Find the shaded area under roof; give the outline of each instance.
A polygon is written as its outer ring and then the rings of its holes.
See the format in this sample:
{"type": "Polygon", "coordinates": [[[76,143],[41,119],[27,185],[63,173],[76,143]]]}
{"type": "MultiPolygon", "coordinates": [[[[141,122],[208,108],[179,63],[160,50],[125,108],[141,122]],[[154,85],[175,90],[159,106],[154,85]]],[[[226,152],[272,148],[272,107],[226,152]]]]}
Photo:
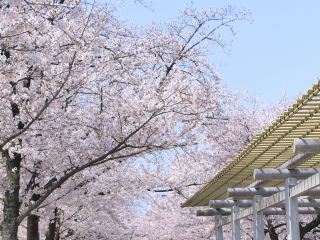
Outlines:
{"type": "MultiPolygon", "coordinates": [[[[210,181],[185,202],[182,207],[208,206],[209,200],[224,199],[227,197],[227,188],[245,187],[253,182],[253,173],[254,169],[265,168],[276,168],[294,156],[292,149],[294,139],[301,138],[320,138],[320,80],[313,87],[275,121],[260,134],[255,137],[231,162],[210,181]]],[[[309,160],[299,165],[300,168],[306,168],[320,166],[320,155],[317,155],[309,160]]],[[[276,186],[280,182],[273,182],[272,185],[276,186]]]]}

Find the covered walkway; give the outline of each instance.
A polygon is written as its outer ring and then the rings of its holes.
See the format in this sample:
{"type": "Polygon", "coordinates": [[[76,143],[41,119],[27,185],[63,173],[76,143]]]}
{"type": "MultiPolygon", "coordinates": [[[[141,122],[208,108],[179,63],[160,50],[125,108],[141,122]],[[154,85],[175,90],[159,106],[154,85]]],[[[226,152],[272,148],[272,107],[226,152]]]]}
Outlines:
{"type": "Polygon", "coordinates": [[[316,198],[320,196],[320,171],[317,167],[320,167],[320,146],[320,81],[305,94],[272,124],[250,142],[231,162],[200,190],[184,203],[181,207],[211,206],[206,211],[198,211],[198,215],[216,216],[216,239],[223,239],[222,232],[222,226],[232,222],[233,238],[240,239],[240,219],[252,215],[254,219],[253,226],[255,239],[263,239],[263,215],[271,215],[286,214],[288,239],[300,239],[299,232],[299,221],[298,214],[317,214],[316,208],[320,207],[320,201],[316,198]]]}

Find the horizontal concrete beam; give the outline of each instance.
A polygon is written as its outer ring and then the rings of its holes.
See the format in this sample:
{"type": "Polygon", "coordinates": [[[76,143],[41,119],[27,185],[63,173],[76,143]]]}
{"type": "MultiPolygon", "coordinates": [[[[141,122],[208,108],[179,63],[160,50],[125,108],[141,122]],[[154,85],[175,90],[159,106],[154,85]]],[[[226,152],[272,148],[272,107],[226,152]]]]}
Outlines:
{"type": "MultiPolygon", "coordinates": [[[[214,216],[218,215],[223,216],[228,216],[231,214],[231,210],[227,209],[206,209],[204,210],[197,210],[196,215],[197,216],[214,216]]],[[[300,206],[305,206],[303,207],[299,207],[299,214],[316,214],[319,212],[312,207],[309,206],[312,205],[309,200],[304,199],[300,199],[300,206]],[[309,207],[304,207],[307,206],[309,207]]],[[[275,206],[280,206],[282,207],[267,208],[263,210],[263,214],[266,215],[285,215],[284,204],[278,204],[275,206]]],[[[315,201],[313,205],[315,207],[319,207],[320,205],[320,201],[318,200],[313,200],[311,201],[315,201]]],[[[251,213],[251,208],[246,208],[248,209],[244,209],[245,215],[249,213],[251,213]]]]}
{"type": "MultiPolygon", "coordinates": [[[[278,169],[290,169],[295,168],[302,163],[312,158],[312,157],[320,152],[319,147],[319,139],[295,139],[293,143],[293,150],[295,154],[294,156],[284,163],[277,168],[278,169]]],[[[256,180],[247,187],[257,187],[262,185],[266,180],[256,180]]]]}
{"type": "MultiPolygon", "coordinates": [[[[252,205],[252,200],[232,200],[228,199],[226,200],[210,200],[209,203],[209,207],[214,208],[220,209],[221,208],[230,208],[234,206],[237,206],[243,208],[251,207],[252,205]]],[[[320,199],[316,199],[301,197],[299,197],[298,202],[298,206],[301,207],[315,207],[320,208],[320,199]]],[[[277,207],[284,208],[285,206],[286,205],[282,202],[275,205],[277,207]]]]}
{"type": "Polygon", "coordinates": [[[263,169],[255,169],[254,172],[254,179],[257,180],[281,180],[289,177],[293,177],[298,179],[302,179],[307,178],[317,173],[320,173],[320,169],[318,168],[298,169],[271,169],[265,168],[263,169]]]}
{"type": "MultiPolygon", "coordinates": [[[[308,160],[314,156],[316,154],[310,153],[302,153],[300,154],[294,155],[294,156],[284,163],[277,168],[278,169],[291,169],[295,168],[300,164],[308,160]]],[[[258,187],[268,181],[260,180],[256,180],[248,186],[246,187],[258,187]]]]}
{"type": "MultiPolygon", "coordinates": [[[[267,216],[276,215],[285,215],[285,209],[283,208],[268,208],[263,210],[263,214],[267,216]]],[[[311,207],[299,207],[299,214],[318,214],[319,212],[318,210],[311,207]]],[[[229,216],[223,216],[218,223],[218,226],[223,226],[228,224],[231,223],[231,217],[229,216]]],[[[242,212],[242,216],[246,216],[245,217],[252,215],[252,208],[248,208],[241,211],[242,212]]]]}
{"type": "MultiPolygon", "coordinates": [[[[298,198],[298,206],[301,207],[311,207],[320,208],[320,201],[319,199],[305,198],[300,198],[302,197],[298,198]]],[[[285,204],[283,203],[279,203],[281,204],[275,206],[284,208],[285,206],[285,204]]]]}
{"type": "Polygon", "coordinates": [[[239,198],[241,198],[246,197],[244,198],[252,197],[256,195],[265,196],[269,196],[278,192],[283,191],[284,191],[284,187],[262,187],[260,188],[228,188],[227,193],[228,191],[228,197],[239,198]]]}
{"type": "Polygon", "coordinates": [[[242,200],[234,201],[236,200],[231,200],[227,199],[229,200],[210,200],[209,203],[209,207],[216,208],[229,208],[234,206],[243,207],[250,207],[252,204],[252,200],[242,200]]]}
{"type": "Polygon", "coordinates": [[[311,207],[320,208],[320,199],[313,199],[309,197],[308,199],[303,199],[299,198],[298,201],[298,206],[301,207],[311,207]]]}
{"type": "MultiPolygon", "coordinates": [[[[269,208],[265,210],[263,210],[263,214],[267,216],[274,215],[284,215],[286,214],[285,209],[279,208],[269,208]]],[[[299,214],[317,214],[319,211],[311,207],[303,207],[299,208],[299,214]]]]}
{"type": "Polygon", "coordinates": [[[210,208],[212,209],[198,210],[196,212],[196,216],[217,216],[215,215],[227,216],[231,214],[231,210],[229,209],[214,209],[210,208]]]}
{"type": "Polygon", "coordinates": [[[207,209],[205,210],[197,210],[196,212],[196,216],[213,216],[217,215],[217,211],[216,211],[212,209],[207,209]]]}
{"type": "MultiPolygon", "coordinates": [[[[302,181],[295,186],[290,189],[290,196],[295,196],[307,194],[319,194],[319,189],[312,189],[319,185],[320,185],[320,174],[316,174],[312,176],[303,181],[302,181]]],[[[266,209],[271,207],[275,207],[278,203],[279,204],[285,200],[285,193],[284,191],[280,191],[268,197],[263,198],[257,205],[257,211],[262,211],[266,209]]],[[[236,217],[236,219],[240,219],[251,215],[252,213],[252,208],[248,208],[241,211],[240,211],[236,217]]]]}
{"type": "Polygon", "coordinates": [[[294,148],[293,150],[295,154],[307,153],[318,154],[320,153],[320,139],[313,139],[305,138],[303,139],[295,139],[294,142],[294,148]]]}
{"type": "Polygon", "coordinates": [[[291,188],[290,189],[290,197],[292,197],[304,195],[308,194],[311,192],[318,192],[316,191],[320,188],[316,187],[320,185],[320,173],[318,173],[300,182],[296,185],[291,188]]]}
{"type": "MultiPolygon", "coordinates": [[[[234,199],[240,199],[251,198],[256,195],[261,195],[259,196],[267,197],[280,192],[284,191],[284,187],[263,187],[259,188],[228,188],[228,196],[233,198],[234,199]]],[[[300,196],[310,196],[314,197],[316,196],[320,196],[320,187],[316,187],[312,189],[310,187],[309,189],[301,193],[300,192],[300,196]]]]}

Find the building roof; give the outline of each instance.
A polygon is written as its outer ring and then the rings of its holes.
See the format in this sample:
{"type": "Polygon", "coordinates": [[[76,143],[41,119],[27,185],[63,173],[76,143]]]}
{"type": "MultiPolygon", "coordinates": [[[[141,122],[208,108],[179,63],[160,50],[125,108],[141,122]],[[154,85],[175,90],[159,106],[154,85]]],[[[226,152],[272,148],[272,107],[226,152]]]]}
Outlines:
{"type": "MultiPolygon", "coordinates": [[[[253,176],[254,169],[265,168],[277,168],[289,159],[293,157],[293,140],[299,138],[320,138],[320,80],[313,87],[275,121],[252,140],[230,163],[202,188],[198,191],[185,202],[182,207],[208,206],[209,200],[224,199],[227,197],[227,188],[246,187],[254,181],[253,176]]],[[[320,166],[320,155],[316,155],[307,161],[298,166],[302,168],[306,168],[320,166]]],[[[276,186],[281,182],[275,181],[270,184],[276,186]]]]}

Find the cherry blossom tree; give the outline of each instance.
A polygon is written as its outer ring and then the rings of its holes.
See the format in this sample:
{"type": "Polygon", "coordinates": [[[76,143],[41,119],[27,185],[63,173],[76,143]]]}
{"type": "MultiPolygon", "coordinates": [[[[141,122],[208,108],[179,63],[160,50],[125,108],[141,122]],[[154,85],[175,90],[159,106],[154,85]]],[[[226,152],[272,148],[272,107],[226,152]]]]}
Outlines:
{"type": "MultiPolygon", "coordinates": [[[[159,168],[164,170],[160,170],[152,171],[148,170],[141,173],[140,178],[149,180],[145,188],[149,188],[147,192],[142,190],[141,194],[146,202],[150,205],[144,214],[139,215],[136,234],[137,239],[214,239],[214,219],[211,217],[195,217],[195,209],[181,209],[180,205],[196,191],[205,184],[216,174],[257,134],[283,111],[287,105],[287,101],[283,99],[276,104],[270,107],[254,98],[246,98],[238,95],[238,97],[232,96],[226,97],[229,101],[221,106],[223,111],[215,119],[211,119],[206,123],[207,133],[196,147],[184,148],[184,154],[180,153],[172,156],[170,166],[159,163],[159,168]],[[146,230],[144,226],[147,221],[152,226],[146,230]]],[[[242,239],[252,239],[251,228],[251,222],[247,220],[243,220],[242,227],[242,239]]],[[[230,233],[230,229],[227,225],[224,229],[226,238],[231,237],[230,233]]]]}
{"type": "MultiPolygon", "coordinates": [[[[220,103],[219,77],[214,68],[207,60],[208,52],[212,45],[223,46],[225,41],[221,36],[227,31],[233,32],[233,24],[246,18],[247,12],[235,11],[230,7],[218,10],[197,11],[193,9],[185,10],[177,21],[162,25],[152,25],[144,29],[129,28],[112,13],[113,6],[100,8],[91,3],[77,1],[45,1],[19,0],[11,1],[1,0],[0,5],[0,80],[2,88],[0,102],[0,141],[1,161],[3,213],[1,217],[1,232],[3,240],[16,240],[19,227],[28,218],[27,229],[38,222],[37,216],[51,216],[46,239],[53,239],[49,232],[62,228],[62,222],[78,212],[80,208],[67,211],[67,207],[77,196],[75,192],[105,173],[116,163],[150,154],[193,146],[201,136],[206,123],[220,112],[220,103]]],[[[105,185],[113,185],[119,178],[115,177],[105,185]]],[[[71,235],[72,229],[66,229],[64,233],[71,235]]],[[[91,209],[86,209],[88,214],[92,213],[91,209]]]]}
{"type": "MultiPolygon", "coordinates": [[[[214,219],[210,217],[196,217],[194,208],[181,209],[179,205],[185,201],[197,190],[205,184],[216,174],[257,134],[283,112],[288,107],[288,100],[284,98],[271,107],[265,106],[262,102],[252,98],[240,105],[238,101],[234,101],[222,106],[225,111],[218,117],[206,124],[208,131],[200,146],[183,149],[185,154],[171,154],[169,163],[165,164],[160,160],[154,169],[148,169],[144,166],[139,178],[141,183],[145,183],[145,189],[141,186],[141,197],[145,202],[145,212],[136,216],[137,220],[132,228],[137,230],[134,236],[138,239],[214,239],[214,219]],[[145,228],[146,222],[149,227],[145,228]]],[[[273,240],[286,239],[286,229],[285,216],[267,216],[265,220],[265,234],[267,238],[273,240]]],[[[320,214],[310,216],[302,216],[300,222],[300,229],[301,239],[319,239],[320,214]]],[[[240,239],[253,239],[251,218],[241,220],[242,235],[240,239]]],[[[230,226],[224,226],[224,234],[226,239],[231,238],[230,231],[230,226]]],[[[245,98],[239,97],[241,103],[245,98]]],[[[232,96],[227,99],[234,99],[232,96]]]]}
{"type": "MultiPolygon", "coordinates": [[[[222,106],[225,111],[221,111],[215,118],[206,122],[206,129],[210,130],[207,135],[200,138],[198,144],[183,148],[183,152],[174,149],[158,154],[154,153],[111,166],[107,173],[97,177],[97,170],[94,176],[97,180],[91,180],[87,184],[68,195],[67,207],[61,198],[58,203],[54,202],[54,206],[58,205],[63,213],[63,219],[60,230],[61,237],[66,236],[70,239],[97,239],[101,238],[126,239],[212,239],[214,235],[213,218],[207,218],[196,217],[193,209],[181,209],[180,204],[215,174],[257,133],[283,109],[287,102],[282,102],[270,108],[262,107],[255,100],[245,105],[234,104],[235,97],[228,96],[229,101],[222,106]],[[79,202],[79,195],[84,196],[79,202]],[[106,182],[115,184],[105,185],[106,182]]],[[[247,238],[251,239],[250,221],[242,225],[247,238]]],[[[226,237],[230,229],[225,227],[226,237]]]]}

